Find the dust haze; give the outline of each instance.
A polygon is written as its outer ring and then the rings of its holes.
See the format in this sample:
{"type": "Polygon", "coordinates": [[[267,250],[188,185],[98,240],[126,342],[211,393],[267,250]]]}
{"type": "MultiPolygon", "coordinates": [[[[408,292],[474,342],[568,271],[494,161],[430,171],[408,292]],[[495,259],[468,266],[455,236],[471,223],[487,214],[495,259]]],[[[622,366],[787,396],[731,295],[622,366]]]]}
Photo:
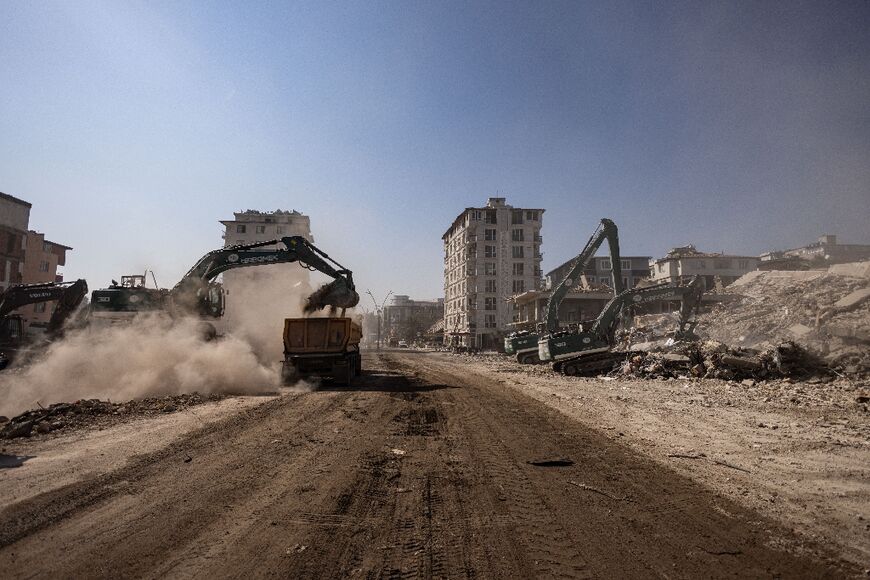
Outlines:
{"type": "Polygon", "coordinates": [[[62,340],[54,343],[32,364],[17,371],[7,371],[0,379],[3,392],[0,414],[13,415],[37,405],[88,398],[98,398],[116,401],[193,392],[247,394],[276,391],[279,385],[278,371],[260,363],[247,342],[232,336],[210,342],[203,341],[199,320],[194,319],[172,320],[162,315],[139,316],[129,324],[102,327],[95,325],[69,334],[62,340]]]}

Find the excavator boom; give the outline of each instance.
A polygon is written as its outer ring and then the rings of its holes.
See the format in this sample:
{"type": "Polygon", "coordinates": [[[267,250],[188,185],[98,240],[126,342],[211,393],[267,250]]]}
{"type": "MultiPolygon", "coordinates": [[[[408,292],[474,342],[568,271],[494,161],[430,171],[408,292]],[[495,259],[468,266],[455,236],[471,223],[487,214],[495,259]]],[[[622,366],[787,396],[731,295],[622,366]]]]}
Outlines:
{"type": "MultiPolygon", "coordinates": [[[[543,325],[547,333],[554,333],[559,330],[558,310],[566,295],[576,284],[590,260],[606,239],[610,250],[612,281],[615,297],[623,291],[623,284],[618,234],[618,228],[612,220],[604,218],[581,251],[575,258],[568,272],[553,290],[548,301],[543,325]]],[[[533,332],[518,332],[505,337],[505,352],[516,356],[517,361],[521,363],[540,363],[538,344],[541,336],[533,332]]]]}
{"type": "Polygon", "coordinates": [[[209,252],[198,261],[169,293],[173,308],[188,312],[215,315],[214,309],[210,309],[208,296],[211,281],[220,274],[231,269],[270,264],[298,262],[309,270],[322,272],[335,280],[315,292],[309,299],[306,310],[317,310],[328,306],[335,308],[351,308],[359,302],[359,296],[355,289],[351,272],[301,236],[289,236],[280,239],[227,247],[209,252]]]}

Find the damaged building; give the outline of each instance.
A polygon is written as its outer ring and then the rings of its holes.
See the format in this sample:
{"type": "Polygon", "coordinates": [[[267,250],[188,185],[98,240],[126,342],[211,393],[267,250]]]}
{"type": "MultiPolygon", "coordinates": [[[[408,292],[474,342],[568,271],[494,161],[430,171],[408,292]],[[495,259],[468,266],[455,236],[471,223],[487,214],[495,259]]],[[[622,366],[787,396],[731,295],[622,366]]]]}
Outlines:
{"type": "MultiPolygon", "coordinates": [[[[565,323],[573,323],[596,318],[613,295],[612,284],[612,266],[610,257],[592,257],[575,285],[564,298],[559,308],[559,320],[565,323]]],[[[515,308],[512,328],[517,330],[530,329],[543,320],[551,290],[564,279],[574,262],[574,257],[547,273],[543,288],[515,295],[511,298],[515,308]]],[[[649,256],[628,256],[621,258],[622,282],[625,289],[634,288],[640,281],[649,278],[649,256]]]]}
{"type": "Polygon", "coordinates": [[[699,276],[703,278],[707,289],[712,290],[729,285],[748,272],[756,270],[760,261],[758,257],[752,256],[730,255],[722,253],[699,252],[694,245],[688,245],[671,249],[665,257],[652,261],[650,265],[651,279],[655,282],[673,282],[692,276],[699,276]]]}
{"type": "Polygon", "coordinates": [[[761,254],[759,269],[768,270],[797,270],[858,261],[870,259],[870,244],[843,244],[839,243],[836,235],[827,234],[821,236],[814,242],[802,247],[781,251],[772,251],[761,254]]]}
{"type": "Polygon", "coordinates": [[[444,328],[445,342],[453,345],[474,348],[490,348],[500,344],[502,335],[508,331],[513,318],[514,306],[509,300],[514,295],[541,288],[541,229],[544,210],[539,208],[514,208],[502,197],[489,198],[484,207],[470,207],[461,212],[443,235],[444,253],[444,328]]]}

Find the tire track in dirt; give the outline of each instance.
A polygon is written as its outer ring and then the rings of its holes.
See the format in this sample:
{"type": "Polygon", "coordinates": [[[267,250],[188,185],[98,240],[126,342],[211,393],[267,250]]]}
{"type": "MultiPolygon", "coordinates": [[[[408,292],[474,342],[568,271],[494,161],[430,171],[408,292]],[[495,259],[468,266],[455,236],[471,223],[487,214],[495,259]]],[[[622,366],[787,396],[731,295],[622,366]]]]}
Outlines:
{"type": "Polygon", "coordinates": [[[446,357],[385,353],[365,356],[366,373],[353,388],[324,386],[320,391],[284,397],[179,438],[166,449],[134,458],[126,467],[4,508],[0,515],[8,525],[0,529],[0,569],[10,576],[117,577],[465,578],[600,577],[838,577],[855,571],[808,554],[794,556],[767,545],[789,535],[769,532],[770,523],[710,493],[537,402],[499,385],[493,378],[476,375],[446,357]],[[535,467],[528,460],[568,457],[576,464],[564,467],[535,467]]]}

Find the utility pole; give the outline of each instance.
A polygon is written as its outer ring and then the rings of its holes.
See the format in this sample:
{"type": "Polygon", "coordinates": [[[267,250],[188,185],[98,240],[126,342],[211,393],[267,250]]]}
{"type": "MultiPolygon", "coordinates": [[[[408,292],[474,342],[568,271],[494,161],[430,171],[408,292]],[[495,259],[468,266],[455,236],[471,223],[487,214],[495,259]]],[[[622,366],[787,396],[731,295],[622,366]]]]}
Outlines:
{"type": "Polygon", "coordinates": [[[367,290],[367,294],[369,295],[372,300],[376,310],[377,320],[377,350],[379,351],[381,347],[381,318],[383,309],[386,302],[390,295],[392,295],[392,291],[389,291],[380,304],[380,306],[378,303],[371,291],[372,290],[367,290]]]}

